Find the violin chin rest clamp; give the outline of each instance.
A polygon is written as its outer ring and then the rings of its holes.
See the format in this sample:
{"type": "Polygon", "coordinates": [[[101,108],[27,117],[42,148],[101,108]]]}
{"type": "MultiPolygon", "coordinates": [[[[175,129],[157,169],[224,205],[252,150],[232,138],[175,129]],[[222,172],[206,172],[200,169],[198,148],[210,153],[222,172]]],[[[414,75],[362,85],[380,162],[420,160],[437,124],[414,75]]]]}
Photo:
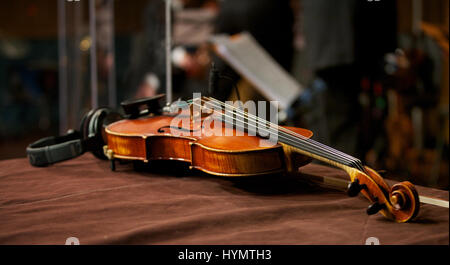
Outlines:
{"type": "Polygon", "coordinates": [[[151,114],[161,114],[161,106],[159,102],[166,94],[160,94],[155,96],[138,99],[126,100],[120,103],[128,119],[134,119],[151,114]]]}

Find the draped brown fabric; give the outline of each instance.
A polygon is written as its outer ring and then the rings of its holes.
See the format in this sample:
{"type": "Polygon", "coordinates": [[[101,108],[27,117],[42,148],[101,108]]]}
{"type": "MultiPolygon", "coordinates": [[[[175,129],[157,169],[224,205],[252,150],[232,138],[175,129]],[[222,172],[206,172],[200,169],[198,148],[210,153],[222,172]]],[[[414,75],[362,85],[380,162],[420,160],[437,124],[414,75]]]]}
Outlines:
{"type": "MultiPolygon", "coordinates": [[[[344,193],[307,185],[300,181],[301,177],[288,179],[280,176],[259,177],[232,180],[189,171],[185,174],[174,174],[173,164],[165,164],[155,171],[135,171],[131,165],[117,165],[117,171],[111,173],[108,162],[96,159],[90,153],[76,159],[44,168],[33,168],[26,159],[0,160],[0,244],[65,244],[67,237],[77,237],[81,244],[357,244],[365,244],[368,237],[376,237],[381,244],[449,244],[449,209],[423,204],[418,218],[412,223],[398,224],[385,219],[380,214],[368,216],[364,213],[369,202],[362,197],[350,198],[344,193]]],[[[347,178],[343,171],[318,165],[307,165],[300,170],[304,173],[347,178]]],[[[448,200],[448,192],[429,188],[418,187],[419,194],[448,200]]]]}

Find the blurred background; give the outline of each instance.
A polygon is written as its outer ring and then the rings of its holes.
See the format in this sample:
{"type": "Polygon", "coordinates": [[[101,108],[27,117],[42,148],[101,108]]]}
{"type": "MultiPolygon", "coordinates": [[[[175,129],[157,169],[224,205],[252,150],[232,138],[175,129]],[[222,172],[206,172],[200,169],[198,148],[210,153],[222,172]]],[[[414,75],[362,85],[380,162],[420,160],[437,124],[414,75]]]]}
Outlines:
{"type": "MultiPolygon", "coordinates": [[[[241,101],[265,99],[255,88],[214,53],[209,40],[215,34],[237,34],[246,31],[304,88],[308,96],[290,109],[292,114],[282,123],[307,128],[313,131],[317,140],[357,157],[373,168],[389,171],[387,178],[410,180],[416,184],[445,189],[449,189],[449,93],[449,48],[448,41],[449,19],[449,0],[340,0],[172,0],[171,5],[173,99],[192,96],[192,92],[208,93],[208,76],[212,61],[226,77],[212,93],[217,99],[224,100],[236,98],[234,85],[238,85],[241,101]]],[[[27,144],[45,136],[61,134],[71,128],[77,128],[83,115],[93,107],[106,106],[117,108],[122,100],[164,93],[166,84],[165,29],[166,16],[164,0],[15,0],[2,3],[0,24],[0,159],[24,157],[27,144]]]]}

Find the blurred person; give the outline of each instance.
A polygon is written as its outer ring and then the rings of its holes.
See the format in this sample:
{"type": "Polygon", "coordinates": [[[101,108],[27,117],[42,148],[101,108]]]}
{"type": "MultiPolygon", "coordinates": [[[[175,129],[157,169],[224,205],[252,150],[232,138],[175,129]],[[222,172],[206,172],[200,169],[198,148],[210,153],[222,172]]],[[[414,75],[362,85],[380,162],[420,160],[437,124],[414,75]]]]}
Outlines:
{"type": "Polygon", "coordinates": [[[308,64],[315,75],[316,79],[325,84],[325,89],[321,96],[324,102],[322,109],[316,108],[307,114],[308,128],[314,131],[316,139],[324,143],[354,156],[363,158],[366,152],[373,144],[380,131],[375,128],[382,128],[382,124],[377,124],[366,115],[363,116],[363,110],[359,101],[361,93],[360,83],[365,78],[372,81],[381,79],[383,68],[381,64],[384,54],[395,50],[396,46],[396,1],[370,3],[366,1],[346,0],[339,1],[317,0],[301,0],[303,21],[303,29],[305,40],[305,53],[308,58],[308,64]],[[379,19],[381,13],[384,19],[379,19]],[[367,126],[365,130],[362,125],[367,126]]]}
{"type": "MultiPolygon", "coordinates": [[[[208,87],[207,77],[210,63],[213,59],[218,70],[229,78],[220,81],[219,85],[213,93],[215,97],[221,100],[225,100],[231,95],[233,84],[240,79],[239,75],[217,57],[210,59],[210,52],[207,43],[211,34],[216,33],[238,34],[244,31],[251,33],[263,48],[267,50],[282,67],[289,71],[292,65],[293,45],[293,16],[290,1],[252,0],[245,1],[233,0],[222,1],[204,0],[184,0],[182,1],[174,1],[173,41],[175,45],[171,60],[173,64],[173,73],[172,77],[174,98],[192,95],[192,92],[200,92],[207,95],[208,87]],[[213,28],[209,28],[212,24],[213,28]]],[[[127,97],[145,97],[164,92],[165,76],[165,32],[164,1],[150,1],[146,13],[145,32],[135,43],[127,78],[132,90],[127,97]]]]}
{"type": "MultiPolygon", "coordinates": [[[[173,48],[171,61],[172,67],[173,98],[192,96],[192,92],[205,92],[207,88],[207,71],[210,61],[208,49],[206,43],[212,31],[213,23],[217,10],[216,0],[181,0],[173,1],[172,12],[172,32],[173,48]]],[[[127,96],[133,98],[149,97],[159,93],[164,93],[166,78],[165,73],[166,69],[165,46],[165,1],[149,1],[145,14],[145,32],[135,40],[126,82],[131,85],[131,89],[127,96]]]]}
{"type": "Polygon", "coordinates": [[[139,98],[154,95],[164,81],[165,67],[165,49],[164,45],[165,33],[165,1],[148,1],[147,6],[143,13],[144,30],[132,40],[130,62],[124,81],[127,87],[124,98],[139,98]]]}
{"type": "MultiPolygon", "coordinates": [[[[281,0],[277,1],[267,0],[228,0],[224,1],[220,1],[219,12],[216,22],[215,33],[218,34],[225,33],[231,35],[240,33],[247,30],[257,41],[285,70],[289,72],[292,66],[293,48],[293,32],[294,18],[290,0],[281,0]]],[[[216,67],[221,74],[229,78],[220,80],[217,88],[213,92],[215,97],[220,100],[225,100],[229,98],[232,92],[233,84],[240,80],[240,76],[223,61],[217,57],[213,58],[216,67]]],[[[253,88],[252,91],[240,91],[240,94],[248,94],[248,96],[254,98],[241,98],[241,101],[263,99],[253,88]]],[[[251,89],[247,86],[243,86],[238,90],[251,89]]]]}

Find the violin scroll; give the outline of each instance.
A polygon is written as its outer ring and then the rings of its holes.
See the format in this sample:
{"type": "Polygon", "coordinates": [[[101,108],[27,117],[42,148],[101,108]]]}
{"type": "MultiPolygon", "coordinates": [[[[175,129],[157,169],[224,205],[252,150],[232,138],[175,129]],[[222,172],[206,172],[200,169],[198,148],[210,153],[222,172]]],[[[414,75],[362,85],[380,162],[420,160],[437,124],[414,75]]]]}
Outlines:
{"type": "Polygon", "coordinates": [[[406,222],[410,221],[416,217],[419,211],[420,206],[420,202],[418,194],[413,184],[407,181],[396,184],[390,187],[378,173],[369,167],[365,167],[365,172],[360,171],[352,168],[345,170],[349,173],[352,182],[349,186],[348,194],[351,196],[355,196],[360,191],[372,204],[368,207],[367,212],[370,215],[380,212],[382,214],[386,217],[400,223],[406,222]]]}
{"type": "Polygon", "coordinates": [[[393,206],[395,210],[397,219],[401,222],[405,222],[414,219],[417,215],[419,211],[420,206],[420,202],[418,194],[413,184],[408,181],[405,181],[400,183],[393,185],[390,195],[390,201],[393,206]]]}

